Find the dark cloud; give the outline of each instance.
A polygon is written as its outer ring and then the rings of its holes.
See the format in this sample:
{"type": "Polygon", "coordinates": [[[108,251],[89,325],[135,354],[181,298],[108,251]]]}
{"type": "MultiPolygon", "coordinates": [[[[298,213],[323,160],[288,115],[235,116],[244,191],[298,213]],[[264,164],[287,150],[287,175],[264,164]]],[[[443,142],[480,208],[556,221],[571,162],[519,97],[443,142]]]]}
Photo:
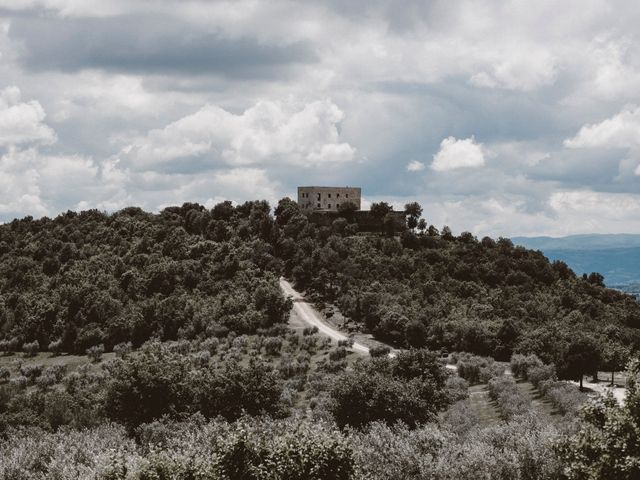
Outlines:
{"type": "Polygon", "coordinates": [[[54,17],[27,17],[23,15],[13,20],[10,33],[13,38],[21,42],[23,50],[20,60],[27,69],[38,71],[56,70],[70,72],[86,69],[102,69],[108,71],[142,74],[146,73],[213,74],[231,78],[258,78],[265,79],[286,76],[286,67],[314,62],[316,55],[312,46],[301,42],[284,45],[264,44],[251,37],[228,39],[218,33],[199,30],[195,26],[165,17],[146,17],[126,16],[81,19],[54,17]]]}

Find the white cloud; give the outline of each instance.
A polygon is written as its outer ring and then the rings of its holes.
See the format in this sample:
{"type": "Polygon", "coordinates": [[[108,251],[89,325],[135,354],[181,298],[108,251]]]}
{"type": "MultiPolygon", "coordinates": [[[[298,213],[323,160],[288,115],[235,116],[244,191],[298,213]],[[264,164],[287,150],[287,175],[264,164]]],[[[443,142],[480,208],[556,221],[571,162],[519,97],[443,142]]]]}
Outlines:
{"type": "Polygon", "coordinates": [[[0,147],[25,144],[51,144],[56,142],[57,138],[53,129],[43,123],[46,115],[40,104],[36,101],[22,102],[20,89],[13,86],[0,91],[0,147]]]}
{"type": "Polygon", "coordinates": [[[634,106],[628,106],[619,113],[599,123],[584,125],[574,137],[564,141],[564,146],[570,148],[636,148],[640,147],[640,107],[634,106]]]}
{"type": "Polygon", "coordinates": [[[355,149],[345,142],[341,141],[338,126],[344,114],[335,104],[327,100],[313,102],[300,106],[287,102],[262,101],[239,114],[234,114],[214,105],[206,105],[197,112],[172,123],[161,129],[154,130],[123,150],[123,155],[135,169],[143,170],[164,167],[172,163],[204,158],[210,168],[224,164],[232,166],[243,166],[273,164],[293,165],[300,167],[323,167],[352,161],[355,157],[355,149]]]}
{"type": "Polygon", "coordinates": [[[556,80],[558,72],[558,60],[548,52],[538,48],[531,49],[526,45],[519,45],[515,47],[511,47],[510,51],[501,53],[496,59],[487,59],[488,69],[472,74],[469,81],[472,85],[488,88],[501,88],[515,90],[530,91],[540,87],[553,84],[556,80]],[[528,51],[524,56],[522,51],[528,51]]]}
{"type": "Polygon", "coordinates": [[[440,145],[440,149],[434,156],[431,168],[436,171],[445,171],[462,168],[475,168],[484,166],[485,162],[485,157],[482,144],[476,143],[473,136],[466,139],[459,139],[452,136],[443,139],[440,145]]]}
{"type": "Polygon", "coordinates": [[[413,160],[408,163],[406,167],[407,171],[412,172],[416,172],[421,171],[425,169],[425,164],[421,162],[416,160],[413,160]]]}

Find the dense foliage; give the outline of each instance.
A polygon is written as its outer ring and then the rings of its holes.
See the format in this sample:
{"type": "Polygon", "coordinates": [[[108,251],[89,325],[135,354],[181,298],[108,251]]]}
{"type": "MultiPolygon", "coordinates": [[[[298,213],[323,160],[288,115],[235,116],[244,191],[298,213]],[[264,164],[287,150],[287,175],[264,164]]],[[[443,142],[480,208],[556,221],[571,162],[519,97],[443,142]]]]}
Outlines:
{"type": "Polygon", "coordinates": [[[235,207],[225,201],[209,211],[196,203],[167,208],[158,215],[148,214],[137,208],[127,208],[111,215],[92,210],[78,214],[69,212],[52,219],[33,220],[29,217],[0,226],[0,345],[0,349],[7,351],[18,350],[31,343],[34,349],[84,353],[87,348],[103,344],[108,352],[117,344],[130,340],[135,348],[152,337],[164,340],[213,336],[224,336],[227,332],[252,333],[286,321],[290,306],[280,293],[277,282],[281,262],[274,257],[272,243],[278,233],[266,202],[251,202],[235,207]]]}
{"type": "MultiPolygon", "coordinates": [[[[399,239],[381,235],[347,236],[309,224],[294,202],[284,199],[275,211],[285,237],[279,241],[279,253],[285,264],[285,272],[294,278],[298,287],[314,293],[323,301],[335,303],[352,324],[374,334],[378,339],[398,345],[471,352],[508,361],[513,352],[535,353],[546,363],[555,364],[561,377],[577,379],[603,365],[605,353],[614,348],[636,350],[640,345],[640,305],[632,296],[604,287],[600,274],[578,277],[561,260],[551,263],[539,252],[515,246],[507,239],[476,238],[467,232],[455,237],[446,226],[439,232],[433,225],[418,232],[406,230],[399,239]]],[[[407,208],[408,219],[416,207],[410,204],[407,208]]]]}
{"type": "Polygon", "coordinates": [[[434,420],[436,413],[449,405],[452,401],[445,388],[449,374],[434,353],[423,350],[409,350],[393,358],[380,357],[367,361],[359,361],[351,371],[338,378],[331,393],[334,400],[333,413],[338,426],[349,425],[355,427],[360,427],[374,421],[381,421],[390,424],[401,422],[411,427],[434,420]]]}
{"type": "Polygon", "coordinates": [[[131,207],[110,215],[94,211],[37,220],[26,218],[0,226],[0,348],[7,356],[0,370],[0,478],[219,479],[366,479],[389,478],[478,479],[635,478],[638,473],[637,364],[632,365],[629,400],[622,408],[611,400],[593,404],[570,382],[599,369],[618,370],[640,345],[640,305],[630,296],[603,287],[600,274],[578,277],[562,262],[549,263],[540,253],[516,247],[507,239],[476,238],[427,225],[418,203],[406,205],[407,229],[396,237],[397,218],[384,202],[373,206],[372,215],[381,225],[373,234],[361,235],[349,209],[329,226],[317,226],[288,199],[283,199],[272,216],[267,202],[221,203],[210,209],[194,204],[166,208],[156,216],[131,207]],[[291,306],[278,287],[278,276],[287,275],[316,302],[338,306],[347,328],[371,333],[382,341],[411,349],[390,358],[388,346],[374,347],[370,359],[355,360],[348,341],[334,346],[311,329],[292,331],[286,325],[291,306]],[[483,384],[495,416],[489,426],[481,421],[467,396],[469,384],[483,384]],[[554,411],[543,415],[520,384],[525,380],[554,411]],[[444,368],[435,350],[473,353],[452,354],[459,377],[444,368]],[[73,365],[69,353],[88,354],[81,366],[73,365]],[[503,361],[511,359],[514,377],[506,376],[503,361]]]}

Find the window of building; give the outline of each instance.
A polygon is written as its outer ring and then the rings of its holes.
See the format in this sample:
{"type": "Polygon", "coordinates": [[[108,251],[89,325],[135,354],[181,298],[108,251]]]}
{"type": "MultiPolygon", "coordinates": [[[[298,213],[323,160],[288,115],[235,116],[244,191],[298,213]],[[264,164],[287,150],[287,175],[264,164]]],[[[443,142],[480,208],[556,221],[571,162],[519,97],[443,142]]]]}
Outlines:
{"type": "Polygon", "coordinates": [[[336,205],[337,210],[338,208],[339,210],[340,205],[338,202],[336,205]]]}
{"type": "Polygon", "coordinates": [[[349,194],[347,193],[345,194],[346,198],[349,198],[349,194]]]}
{"type": "Polygon", "coordinates": [[[338,194],[337,192],[336,197],[339,198],[340,196],[339,192],[338,194]]]}
{"type": "Polygon", "coordinates": [[[317,193],[317,200],[320,201],[321,199],[321,194],[319,193],[317,193]]]}
{"type": "Polygon", "coordinates": [[[319,202],[317,205],[317,208],[321,208],[321,204],[319,202]]]}
{"type": "Polygon", "coordinates": [[[331,204],[328,204],[328,208],[331,209],[331,204]]]}
{"type": "Polygon", "coordinates": [[[328,193],[328,198],[331,198],[331,193],[328,193]]]}

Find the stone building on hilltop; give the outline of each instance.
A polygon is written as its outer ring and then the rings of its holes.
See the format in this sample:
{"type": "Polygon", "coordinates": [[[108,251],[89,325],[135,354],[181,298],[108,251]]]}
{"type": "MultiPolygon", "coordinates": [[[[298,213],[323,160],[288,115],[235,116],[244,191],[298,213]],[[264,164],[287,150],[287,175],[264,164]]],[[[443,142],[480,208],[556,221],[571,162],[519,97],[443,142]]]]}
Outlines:
{"type": "Polygon", "coordinates": [[[361,187],[337,187],[315,186],[302,186],[298,188],[298,205],[305,211],[309,212],[314,211],[337,212],[342,203],[350,202],[357,206],[357,211],[361,209],[361,187]]]}

